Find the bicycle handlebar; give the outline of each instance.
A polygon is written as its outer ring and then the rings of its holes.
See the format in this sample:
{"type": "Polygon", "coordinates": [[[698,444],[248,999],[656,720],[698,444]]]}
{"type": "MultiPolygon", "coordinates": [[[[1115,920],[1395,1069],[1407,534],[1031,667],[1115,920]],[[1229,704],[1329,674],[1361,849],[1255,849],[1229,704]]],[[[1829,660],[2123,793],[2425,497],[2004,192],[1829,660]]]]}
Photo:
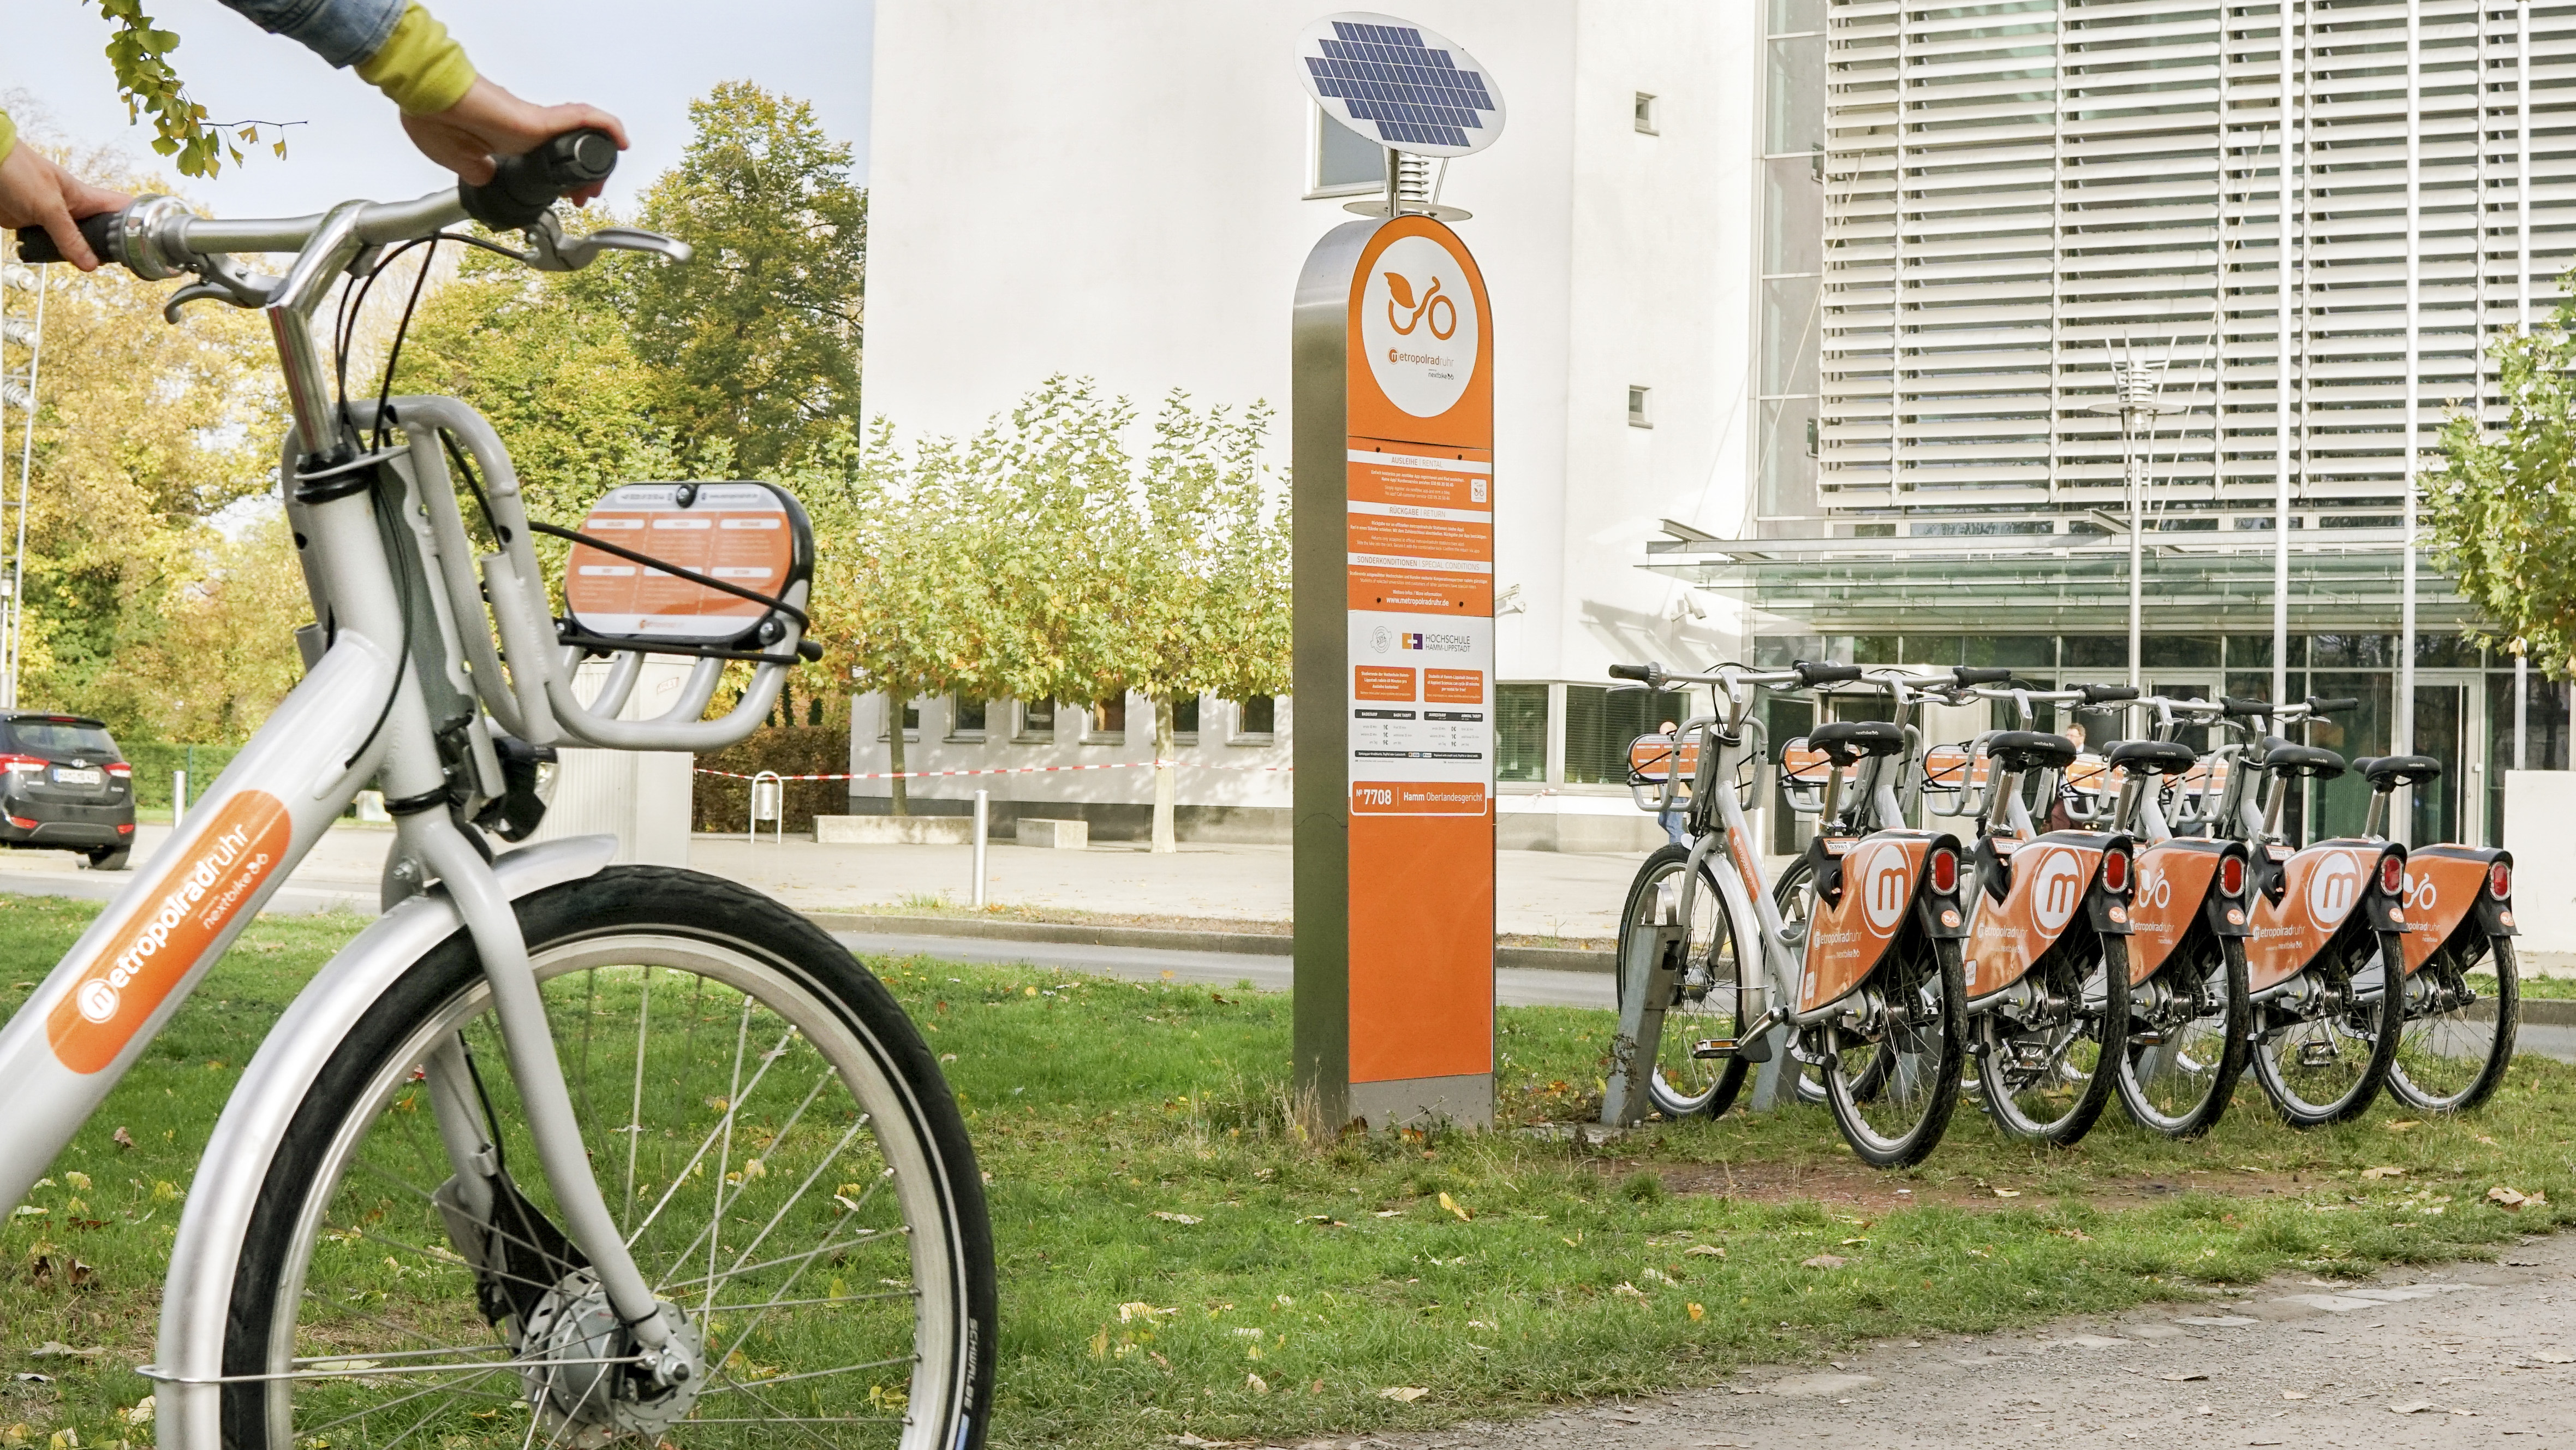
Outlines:
{"type": "Polygon", "coordinates": [[[2304,701],[2307,711],[2312,715],[2323,715],[2346,712],[2359,708],[2361,701],[2356,697],[2339,697],[2323,698],[2311,696],[2304,701]]]}
{"type": "Polygon", "coordinates": [[[2218,703],[2222,714],[2228,717],[2244,718],[2265,717],[2275,712],[2279,707],[2269,701],[2221,695],[2218,703]]]}
{"type": "Polygon", "coordinates": [[[1966,686],[2009,683],[2014,676],[2014,671],[2007,667],[1975,667],[1957,666],[1950,671],[1957,685],[1966,686]]]}
{"type": "Polygon", "coordinates": [[[606,181],[616,166],[617,150],[614,138],[599,128],[582,128],[556,136],[523,156],[498,158],[493,179],[480,185],[459,184],[458,197],[468,216],[496,230],[522,229],[536,224],[538,218],[571,193],[606,181]]]}
{"type": "Polygon", "coordinates": [[[2079,700],[2086,704],[2122,703],[2136,701],[2142,692],[2135,687],[2099,685],[2078,685],[2071,687],[2079,700]]]}
{"type": "MultiPolygon", "coordinates": [[[[122,213],[108,212],[79,219],[76,226],[94,254],[104,260],[122,260],[115,242],[122,213]]],[[[27,226],[16,229],[19,261],[31,264],[59,263],[67,260],[55,244],[50,234],[42,226],[27,226]]]]}
{"type": "Polygon", "coordinates": [[[1611,678],[1632,680],[1645,683],[1649,688],[1657,688],[1665,675],[1659,663],[1651,662],[1642,666],[1634,665],[1612,664],[1607,672],[1611,678]]]}
{"type": "Polygon", "coordinates": [[[1860,666],[1825,662],[1796,661],[1791,667],[1791,671],[1801,684],[1809,686],[1856,681],[1863,678],[1863,671],[1860,666]]]}

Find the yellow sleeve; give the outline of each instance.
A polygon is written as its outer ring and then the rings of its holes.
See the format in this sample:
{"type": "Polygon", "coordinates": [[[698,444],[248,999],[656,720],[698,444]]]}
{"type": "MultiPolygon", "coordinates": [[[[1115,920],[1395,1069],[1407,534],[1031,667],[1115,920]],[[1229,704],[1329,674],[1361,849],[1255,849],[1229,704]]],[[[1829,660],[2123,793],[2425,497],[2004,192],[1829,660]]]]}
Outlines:
{"type": "Polygon", "coordinates": [[[428,115],[447,110],[461,100],[477,77],[475,68],[445,27],[415,0],[407,8],[383,46],[356,67],[360,78],[376,86],[407,114],[428,115]]]}
{"type": "Polygon", "coordinates": [[[16,142],[16,134],[14,125],[4,111],[0,113],[0,162],[5,162],[14,149],[16,142]]]}

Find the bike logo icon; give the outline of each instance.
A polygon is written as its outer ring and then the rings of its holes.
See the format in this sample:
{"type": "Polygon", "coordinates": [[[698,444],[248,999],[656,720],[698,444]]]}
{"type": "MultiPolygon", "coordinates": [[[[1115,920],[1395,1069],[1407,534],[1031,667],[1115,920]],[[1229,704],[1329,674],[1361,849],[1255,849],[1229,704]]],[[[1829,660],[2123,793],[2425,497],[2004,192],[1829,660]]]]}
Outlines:
{"type": "Polygon", "coordinates": [[[1398,272],[1388,271],[1383,274],[1390,295],[1387,305],[1387,324],[1399,335],[1411,335],[1418,326],[1427,325],[1432,336],[1443,341],[1450,339],[1457,330],[1457,310],[1453,301],[1442,293],[1442,280],[1435,276],[1417,303],[1411,281],[1398,272]],[[1400,306],[1411,311],[1399,321],[1397,310],[1400,306]]]}
{"type": "Polygon", "coordinates": [[[2340,922],[2351,909],[2360,894],[2362,874],[2358,856],[2351,851],[2337,851],[2319,863],[2309,878],[2304,898],[2311,918],[2319,926],[2330,926],[2340,922]]]}
{"type": "Polygon", "coordinates": [[[2033,894],[2035,918],[2043,931],[2055,933],[2068,923],[2080,903],[2086,874],[2074,851],[2058,850],[2050,853],[2040,864],[2033,894]]]}
{"type": "Polygon", "coordinates": [[[1911,897],[1913,884],[1911,865],[1904,850],[1892,844],[1879,845],[1857,874],[1861,886],[1863,913],[1870,927],[1879,935],[1885,935],[1894,929],[1911,897]]]}

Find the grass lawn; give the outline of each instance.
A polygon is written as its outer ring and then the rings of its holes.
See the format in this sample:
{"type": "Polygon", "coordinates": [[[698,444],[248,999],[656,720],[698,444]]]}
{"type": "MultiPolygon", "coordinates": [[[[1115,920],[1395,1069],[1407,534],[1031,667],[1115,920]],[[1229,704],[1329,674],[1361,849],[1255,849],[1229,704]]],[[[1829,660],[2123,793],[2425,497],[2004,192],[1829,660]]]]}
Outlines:
{"type": "MultiPolygon", "coordinates": [[[[912,960],[874,963],[923,1022],[964,1101],[991,1185],[1003,1287],[997,1445],[1156,1446],[1185,1431],[1210,1440],[1426,1425],[1566,1400],[1710,1382],[1747,1363],[1808,1357],[1854,1339],[1985,1329],[2051,1315],[2188,1299],[2285,1271],[2332,1278],[2471,1255],[2576,1215],[2576,1067],[2527,1058],[2494,1104],[2467,1122],[2411,1121],[2385,1104],[2360,1124],[2306,1135],[2282,1128],[2250,1088],[2216,1134],[2171,1145],[2111,1119],[2079,1150],[2045,1155],[2005,1143],[1968,1109],[1929,1166],[1894,1176],[1859,1168],[1814,1111],[1655,1127],[1600,1148],[1520,1132],[1303,1141],[1285,1125],[1286,996],[912,960]],[[2509,1212],[2486,1198],[2499,1185],[2553,1200],[2509,1212]]],[[[122,1417],[151,1387],[127,1370],[150,1356],[166,1247],[197,1153],[241,1066],[293,990],[357,924],[346,918],[269,918],[257,924],[69,1150],[0,1239],[0,1369],[50,1381],[0,1380],[0,1443],[73,1429],[89,1447],[149,1437],[122,1417]],[[48,1341],[101,1355],[32,1357],[48,1341]]],[[[1594,1103],[1608,1013],[1509,1008],[1501,1015],[1505,1114],[1515,1125],[1576,1119],[1594,1103]]],[[[13,1009],[95,909],[87,903],[0,897],[0,1009],[13,1009]]]]}

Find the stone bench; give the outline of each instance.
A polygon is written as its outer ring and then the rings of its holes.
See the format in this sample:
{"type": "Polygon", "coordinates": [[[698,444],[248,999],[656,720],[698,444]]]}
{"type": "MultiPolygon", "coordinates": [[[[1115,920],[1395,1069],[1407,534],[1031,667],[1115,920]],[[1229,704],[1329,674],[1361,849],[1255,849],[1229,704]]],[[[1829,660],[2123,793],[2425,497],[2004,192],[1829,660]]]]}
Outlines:
{"type": "Polygon", "coordinates": [[[1088,849],[1088,822],[1080,819],[1050,819],[1022,817],[1016,821],[1016,842],[1019,846],[1058,849],[1088,849]]]}

